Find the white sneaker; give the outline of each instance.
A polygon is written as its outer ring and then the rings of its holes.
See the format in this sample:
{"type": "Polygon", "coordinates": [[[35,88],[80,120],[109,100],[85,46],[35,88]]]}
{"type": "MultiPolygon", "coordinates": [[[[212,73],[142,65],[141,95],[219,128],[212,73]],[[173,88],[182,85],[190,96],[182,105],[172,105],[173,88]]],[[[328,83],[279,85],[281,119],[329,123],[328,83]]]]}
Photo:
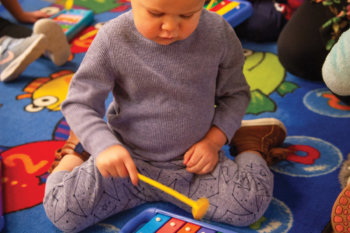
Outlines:
{"type": "Polygon", "coordinates": [[[3,36],[0,41],[0,80],[3,82],[11,81],[18,77],[26,68],[30,64],[41,56],[44,52],[47,47],[47,38],[43,35],[32,35],[32,36],[25,38],[18,39],[6,36],[3,36]]]}
{"type": "Polygon", "coordinates": [[[44,18],[46,19],[41,19],[36,22],[33,27],[33,34],[44,34],[48,40],[47,55],[52,61],[55,65],[60,66],[67,62],[71,54],[70,47],[69,43],[67,42],[67,38],[60,25],[53,20],[48,18],[44,18]]]}

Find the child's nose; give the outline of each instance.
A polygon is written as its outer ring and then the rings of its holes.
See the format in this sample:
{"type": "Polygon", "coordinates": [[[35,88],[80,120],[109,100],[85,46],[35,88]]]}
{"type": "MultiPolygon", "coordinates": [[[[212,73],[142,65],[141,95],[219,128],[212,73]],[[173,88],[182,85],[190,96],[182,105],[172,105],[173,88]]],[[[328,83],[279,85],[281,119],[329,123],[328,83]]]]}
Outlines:
{"type": "Polygon", "coordinates": [[[162,30],[163,30],[171,32],[176,31],[178,28],[178,20],[176,18],[172,17],[166,17],[163,22],[162,26],[162,30]]]}

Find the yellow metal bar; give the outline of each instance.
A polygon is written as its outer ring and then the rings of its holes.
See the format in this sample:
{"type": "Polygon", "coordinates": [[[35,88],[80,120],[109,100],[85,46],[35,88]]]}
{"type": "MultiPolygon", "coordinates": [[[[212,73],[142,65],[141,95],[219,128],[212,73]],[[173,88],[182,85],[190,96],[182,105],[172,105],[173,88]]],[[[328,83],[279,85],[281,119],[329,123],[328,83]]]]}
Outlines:
{"type": "Polygon", "coordinates": [[[215,12],[218,14],[222,16],[223,15],[230,11],[239,5],[239,2],[238,2],[232,1],[234,2],[231,2],[222,8],[215,12]]]}

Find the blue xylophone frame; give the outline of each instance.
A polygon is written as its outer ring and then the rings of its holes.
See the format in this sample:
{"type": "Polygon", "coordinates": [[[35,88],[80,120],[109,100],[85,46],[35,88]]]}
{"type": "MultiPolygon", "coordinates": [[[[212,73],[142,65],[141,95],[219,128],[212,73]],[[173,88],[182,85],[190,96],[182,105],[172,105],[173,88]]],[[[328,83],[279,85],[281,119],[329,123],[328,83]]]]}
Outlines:
{"type": "Polygon", "coordinates": [[[183,216],[182,216],[166,211],[156,208],[148,208],[127,222],[120,231],[120,233],[133,233],[153,218],[156,214],[161,214],[187,222],[201,226],[218,232],[225,233],[237,233],[237,232],[223,228],[223,227],[216,226],[208,223],[183,216]]]}

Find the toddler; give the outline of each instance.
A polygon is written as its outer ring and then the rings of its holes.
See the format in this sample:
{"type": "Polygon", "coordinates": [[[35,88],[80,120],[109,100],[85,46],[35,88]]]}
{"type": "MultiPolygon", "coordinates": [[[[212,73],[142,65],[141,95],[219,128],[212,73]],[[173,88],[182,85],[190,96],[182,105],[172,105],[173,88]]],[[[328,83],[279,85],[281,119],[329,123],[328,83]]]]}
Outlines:
{"type": "Polygon", "coordinates": [[[273,192],[273,176],[265,160],[279,154],[272,150],[283,142],[286,132],[284,125],[278,119],[261,119],[241,122],[250,99],[250,91],[242,71],[244,60],[242,47],[232,27],[220,15],[203,9],[204,0],[131,0],[132,10],[105,24],[99,31],[72,80],[67,97],[62,106],[62,111],[73,132],[64,147],[58,153],[58,163],[47,180],[43,204],[48,218],[61,230],[71,232],[79,231],[112,215],[147,202],[160,201],[170,202],[190,212],[190,207],[170,196],[138,180],[138,172],[164,184],[195,200],[201,197],[209,198],[210,205],[205,218],[238,226],[246,226],[261,218],[271,201],[273,192]],[[234,161],[227,158],[221,149],[226,142],[235,146],[238,155],[234,161]],[[105,100],[111,91],[114,98],[107,111],[107,123],[105,119],[105,100]]]}

